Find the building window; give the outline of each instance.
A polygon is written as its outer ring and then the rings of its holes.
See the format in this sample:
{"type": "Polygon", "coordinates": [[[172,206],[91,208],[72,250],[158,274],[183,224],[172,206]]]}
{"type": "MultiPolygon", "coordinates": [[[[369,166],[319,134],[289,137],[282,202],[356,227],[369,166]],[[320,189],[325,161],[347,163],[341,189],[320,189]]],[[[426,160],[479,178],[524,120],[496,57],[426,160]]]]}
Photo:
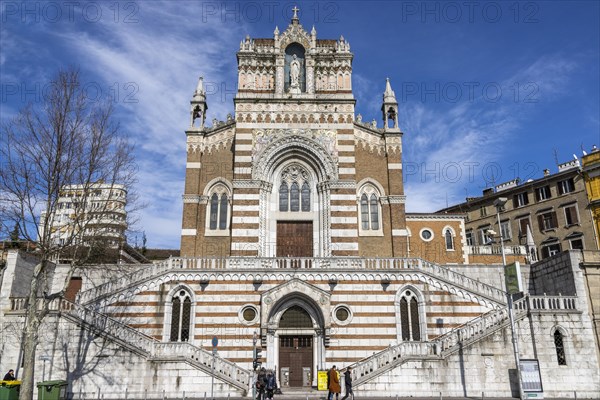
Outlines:
{"type": "Polygon", "coordinates": [[[513,198],[513,205],[515,208],[519,207],[523,207],[529,203],[528,196],[527,192],[521,192],[523,193],[516,194],[513,198]]]}
{"type": "Polygon", "coordinates": [[[281,178],[281,183],[279,189],[279,211],[282,212],[310,212],[311,206],[310,174],[301,166],[297,164],[291,164],[282,171],[281,178]]]}
{"type": "Polygon", "coordinates": [[[444,234],[445,238],[446,250],[454,250],[454,240],[452,232],[450,229],[446,229],[444,234]]]}
{"type": "Polygon", "coordinates": [[[425,241],[431,241],[433,238],[433,232],[429,229],[425,228],[420,230],[420,237],[425,241]]]}
{"type": "Polygon", "coordinates": [[[560,243],[554,243],[552,244],[546,245],[542,247],[542,258],[545,258],[553,256],[561,252],[561,248],[560,243]]]}
{"type": "Polygon", "coordinates": [[[537,201],[542,201],[551,198],[551,194],[550,187],[548,186],[542,186],[544,187],[537,188],[535,189],[536,197],[537,201]]]}
{"type": "Polygon", "coordinates": [[[289,195],[288,186],[286,182],[282,182],[280,186],[279,193],[279,211],[283,212],[287,212],[288,210],[289,195]]]}
{"type": "Polygon", "coordinates": [[[468,246],[474,246],[475,244],[473,235],[473,231],[472,230],[468,230],[467,232],[466,230],[466,242],[468,246]]]}
{"type": "Polygon", "coordinates": [[[583,238],[581,237],[579,238],[570,240],[570,246],[572,250],[583,250],[584,248],[583,238]]]}
{"type": "Polygon", "coordinates": [[[478,244],[481,245],[488,245],[492,243],[493,239],[488,236],[487,231],[491,228],[488,226],[484,226],[486,227],[479,228],[478,231],[478,244]]]}
{"type": "Polygon", "coordinates": [[[251,325],[257,322],[258,320],[258,312],[255,306],[253,305],[246,305],[242,307],[238,313],[238,317],[241,322],[245,325],[251,325]]]}
{"type": "Polygon", "coordinates": [[[557,184],[558,189],[558,193],[561,195],[573,192],[575,189],[574,181],[573,177],[563,181],[559,181],[557,184]]]}
{"type": "Polygon", "coordinates": [[[379,208],[378,199],[375,193],[372,193],[369,197],[364,192],[361,197],[361,224],[363,230],[379,230],[379,208]]]}
{"type": "Polygon", "coordinates": [[[297,182],[293,182],[291,186],[290,195],[290,211],[293,212],[298,212],[300,209],[300,194],[299,187],[297,182]]]}
{"type": "Polygon", "coordinates": [[[186,290],[180,289],[172,298],[171,328],[170,331],[170,341],[175,342],[182,342],[189,341],[190,336],[191,314],[191,298],[189,293],[186,290]]]}
{"type": "Polygon", "coordinates": [[[401,331],[401,337],[403,341],[421,341],[419,306],[418,302],[415,294],[410,290],[406,290],[403,294],[399,302],[401,331]]]}
{"type": "Polygon", "coordinates": [[[554,341],[557,357],[558,365],[567,365],[566,360],[566,358],[564,346],[564,338],[562,334],[559,330],[555,330],[554,335],[554,341]]]}
{"type": "Polygon", "coordinates": [[[224,236],[229,234],[230,216],[230,207],[231,193],[229,187],[221,181],[218,181],[215,185],[211,186],[207,192],[205,192],[208,199],[208,202],[206,210],[206,216],[205,235],[210,236],[224,236]]]}
{"type": "Polygon", "coordinates": [[[334,309],[333,315],[335,322],[339,325],[346,325],[350,323],[352,318],[352,313],[349,307],[345,305],[340,305],[334,309]]]}
{"type": "Polygon", "coordinates": [[[503,240],[509,240],[512,238],[512,234],[509,220],[505,221],[500,222],[500,229],[503,240]]]}
{"type": "Polygon", "coordinates": [[[210,198],[210,224],[209,226],[210,230],[225,230],[227,226],[228,208],[228,197],[226,193],[221,194],[213,193],[210,198]]]}
{"type": "Polygon", "coordinates": [[[380,193],[374,185],[370,184],[366,184],[359,190],[359,203],[360,225],[359,234],[362,236],[367,236],[372,235],[383,236],[383,232],[381,224],[381,216],[380,193]]]}
{"type": "Polygon", "coordinates": [[[487,216],[487,210],[485,206],[481,206],[480,209],[480,217],[484,217],[487,216]]]}
{"type": "Polygon", "coordinates": [[[304,212],[309,212],[310,210],[310,188],[307,182],[304,182],[302,186],[301,193],[301,211],[304,212]]]}
{"type": "Polygon", "coordinates": [[[572,205],[564,207],[565,219],[566,223],[566,227],[579,224],[579,221],[577,207],[576,205],[572,205]]]}
{"type": "Polygon", "coordinates": [[[531,231],[531,226],[529,217],[525,217],[518,220],[519,230],[519,236],[521,237],[525,237],[527,233],[528,226],[531,231]]]}
{"type": "Polygon", "coordinates": [[[557,228],[558,226],[556,213],[554,211],[551,211],[538,215],[538,221],[539,227],[542,232],[553,229],[557,228]]]}

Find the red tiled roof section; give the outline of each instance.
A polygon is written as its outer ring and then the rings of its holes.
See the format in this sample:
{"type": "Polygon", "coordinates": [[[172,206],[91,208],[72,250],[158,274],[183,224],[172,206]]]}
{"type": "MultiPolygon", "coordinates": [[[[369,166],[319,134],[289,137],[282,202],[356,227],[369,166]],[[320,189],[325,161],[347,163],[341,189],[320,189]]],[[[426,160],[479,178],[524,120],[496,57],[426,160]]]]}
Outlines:
{"type": "Polygon", "coordinates": [[[333,39],[317,39],[317,46],[326,47],[330,46],[334,46],[337,44],[337,40],[333,39]]]}
{"type": "Polygon", "coordinates": [[[257,45],[273,45],[274,43],[274,39],[262,38],[258,39],[254,39],[254,44],[257,45]]]}

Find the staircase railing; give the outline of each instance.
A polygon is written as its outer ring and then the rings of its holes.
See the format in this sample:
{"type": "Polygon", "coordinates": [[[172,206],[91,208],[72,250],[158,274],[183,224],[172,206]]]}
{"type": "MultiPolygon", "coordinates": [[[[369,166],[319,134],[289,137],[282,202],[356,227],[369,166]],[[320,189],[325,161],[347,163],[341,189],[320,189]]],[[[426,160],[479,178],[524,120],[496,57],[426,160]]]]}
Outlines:
{"type": "MultiPolygon", "coordinates": [[[[87,307],[57,297],[49,302],[49,310],[59,312],[66,318],[76,323],[84,325],[95,331],[108,337],[149,360],[174,361],[184,361],[210,374],[214,373],[214,376],[246,392],[249,390],[251,375],[250,371],[242,368],[236,364],[220,357],[214,357],[211,352],[197,347],[187,342],[161,342],[104,314],[87,307]]],[[[11,311],[22,311],[25,304],[25,298],[11,298],[11,311]]]]}
{"type": "MultiPolygon", "coordinates": [[[[510,324],[507,307],[499,309],[495,309],[479,316],[458,327],[451,330],[429,342],[404,342],[381,351],[352,365],[352,374],[354,385],[359,386],[411,359],[425,359],[438,360],[446,358],[460,349],[486,337],[500,329],[510,324]]],[[[514,317],[516,322],[525,317],[529,311],[559,310],[576,311],[577,307],[576,297],[558,296],[533,296],[527,295],[513,302],[514,317]]]]}
{"type": "Polygon", "coordinates": [[[396,272],[402,270],[413,270],[420,271],[431,278],[468,291],[475,295],[482,296],[500,305],[504,305],[506,301],[504,292],[497,288],[442,266],[416,258],[326,258],[300,257],[238,258],[234,257],[224,258],[172,258],[107,282],[80,293],[77,300],[80,304],[87,304],[93,301],[125,289],[131,284],[140,283],[160,274],[178,270],[206,270],[210,271],[225,270],[254,270],[258,271],[279,269],[296,270],[301,269],[324,270],[333,272],[343,270],[370,270],[396,272]]]}

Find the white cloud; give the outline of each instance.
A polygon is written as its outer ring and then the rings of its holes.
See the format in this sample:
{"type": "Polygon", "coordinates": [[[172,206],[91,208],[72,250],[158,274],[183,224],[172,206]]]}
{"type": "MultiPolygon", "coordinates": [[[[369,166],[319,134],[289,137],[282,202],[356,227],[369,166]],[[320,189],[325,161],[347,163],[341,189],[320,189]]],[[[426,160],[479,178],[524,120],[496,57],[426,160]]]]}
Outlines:
{"type": "Polygon", "coordinates": [[[412,212],[431,212],[462,201],[468,196],[479,196],[484,187],[495,185],[514,178],[510,176],[511,171],[502,171],[498,162],[506,157],[506,153],[516,141],[516,134],[532,109],[528,104],[515,100],[510,89],[515,82],[523,83],[534,82],[539,92],[548,98],[558,98],[567,91],[570,75],[577,67],[576,63],[555,56],[540,58],[501,83],[503,97],[496,102],[483,96],[457,104],[444,111],[435,105],[407,103],[400,107],[400,121],[405,134],[403,144],[405,154],[404,167],[405,191],[407,198],[407,211],[412,212]]]}
{"type": "MultiPolygon", "coordinates": [[[[143,2],[138,24],[113,24],[99,33],[71,31],[56,34],[57,39],[64,41],[77,56],[83,70],[87,70],[98,76],[104,87],[119,91],[117,98],[122,129],[135,143],[140,172],[137,188],[140,198],[148,207],[141,211],[139,229],[147,232],[148,246],[179,247],[186,156],[184,131],[189,123],[189,104],[199,76],[218,87],[234,91],[236,68],[234,53],[241,38],[243,27],[235,24],[211,23],[200,23],[195,18],[182,18],[181,9],[175,9],[182,4],[143,2]],[[134,98],[138,103],[125,102],[134,98]]],[[[213,95],[208,94],[209,118],[225,119],[225,114],[233,109],[231,95],[222,101],[220,92],[213,95]]],[[[199,3],[185,3],[188,16],[196,14],[199,3]]]]}

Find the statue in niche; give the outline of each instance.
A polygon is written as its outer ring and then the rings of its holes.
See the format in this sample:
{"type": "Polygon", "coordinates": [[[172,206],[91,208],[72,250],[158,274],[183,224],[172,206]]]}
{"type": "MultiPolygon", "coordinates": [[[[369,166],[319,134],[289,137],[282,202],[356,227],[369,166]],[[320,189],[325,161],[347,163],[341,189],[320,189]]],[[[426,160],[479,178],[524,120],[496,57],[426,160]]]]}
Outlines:
{"type": "Polygon", "coordinates": [[[299,85],[300,69],[301,67],[296,55],[294,53],[292,61],[290,63],[290,85],[291,89],[299,89],[299,85]]]}

